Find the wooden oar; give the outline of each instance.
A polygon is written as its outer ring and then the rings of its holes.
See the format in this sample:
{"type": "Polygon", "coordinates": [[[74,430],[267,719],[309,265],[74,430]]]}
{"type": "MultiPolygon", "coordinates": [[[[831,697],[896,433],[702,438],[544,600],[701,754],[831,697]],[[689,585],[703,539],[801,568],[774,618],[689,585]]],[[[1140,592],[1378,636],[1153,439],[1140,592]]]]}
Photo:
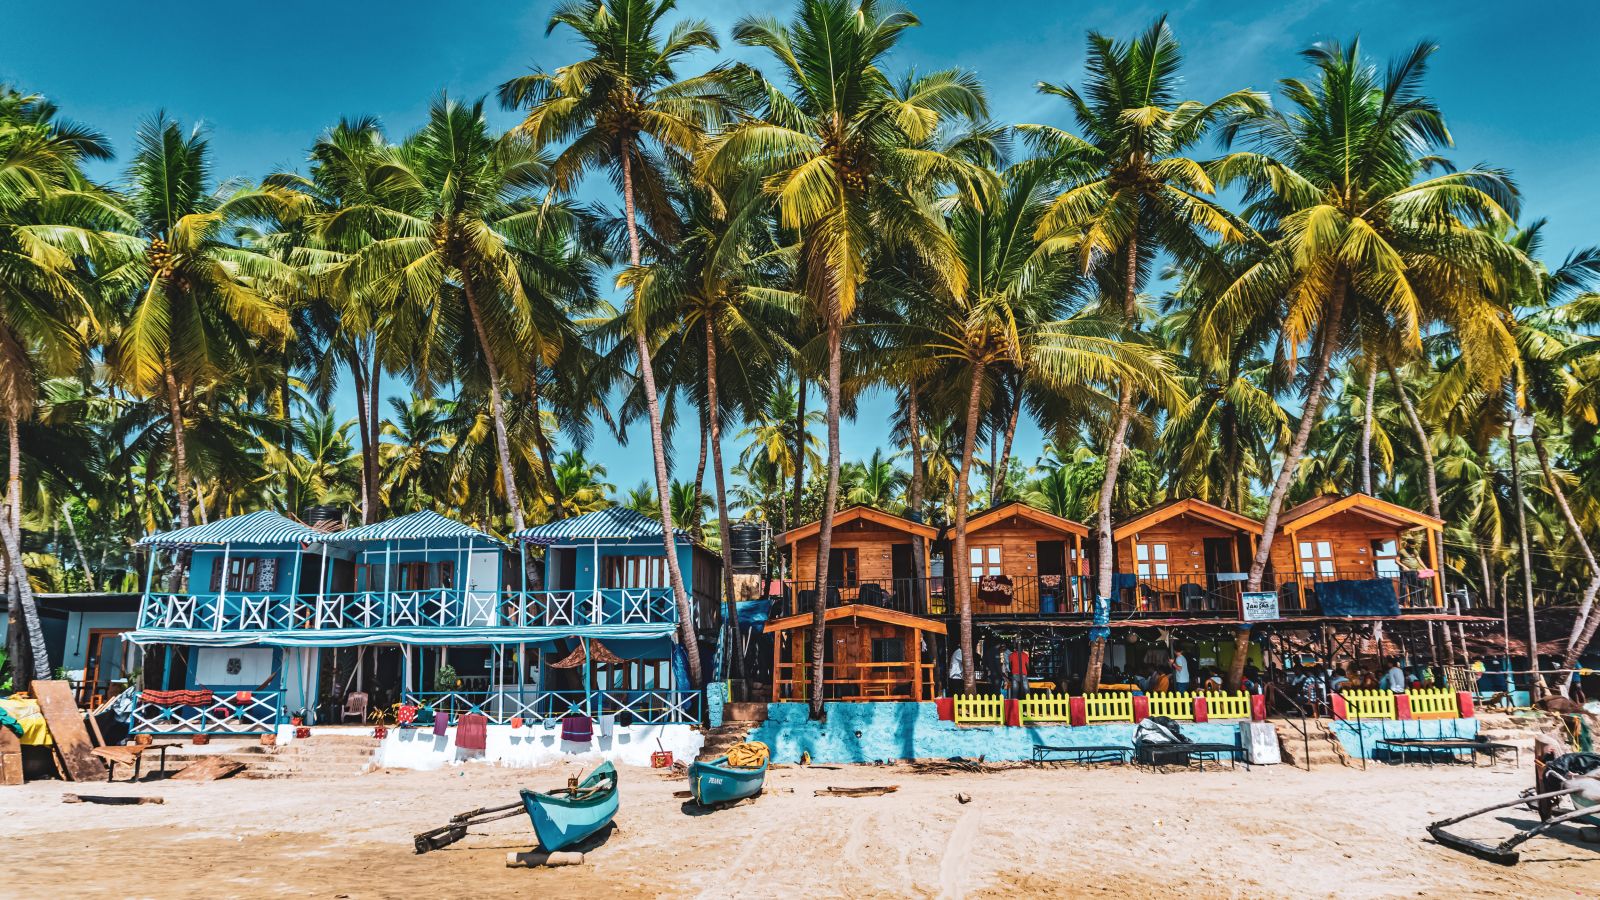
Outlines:
{"type": "Polygon", "coordinates": [[[447,825],[414,835],[414,849],[416,854],[421,854],[448,846],[464,838],[469,827],[516,816],[524,810],[524,805],[520,802],[497,807],[477,809],[453,816],[447,825]]]}

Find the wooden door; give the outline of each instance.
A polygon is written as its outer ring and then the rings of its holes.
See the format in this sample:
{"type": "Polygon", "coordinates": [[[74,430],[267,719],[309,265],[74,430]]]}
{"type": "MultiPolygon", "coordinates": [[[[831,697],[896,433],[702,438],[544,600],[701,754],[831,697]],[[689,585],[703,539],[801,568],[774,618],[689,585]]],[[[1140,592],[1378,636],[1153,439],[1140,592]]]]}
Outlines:
{"type": "Polygon", "coordinates": [[[79,698],[80,705],[86,707],[98,705],[97,698],[103,698],[111,682],[126,676],[126,646],[120,636],[128,629],[90,629],[89,633],[85,676],[79,698]]]}

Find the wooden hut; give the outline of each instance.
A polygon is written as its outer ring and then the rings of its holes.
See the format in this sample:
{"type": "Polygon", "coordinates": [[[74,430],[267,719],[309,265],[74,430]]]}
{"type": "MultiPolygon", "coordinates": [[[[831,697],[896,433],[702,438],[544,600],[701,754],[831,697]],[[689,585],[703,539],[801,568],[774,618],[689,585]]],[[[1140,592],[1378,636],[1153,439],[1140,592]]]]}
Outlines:
{"type": "Polygon", "coordinates": [[[1273,543],[1272,562],[1280,588],[1280,604],[1309,609],[1309,592],[1319,584],[1334,581],[1390,581],[1402,607],[1438,607],[1443,605],[1442,585],[1437,576],[1443,523],[1440,519],[1361,493],[1345,495],[1325,494],[1288,509],[1279,519],[1279,534],[1273,543]],[[1408,566],[1402,558],[1402,536],[1420,528],[1425,535],[1415,564],[1408,566]]]}
{"type": "Polygon", "coordinates": [[[978,585],[974,597],[974,615],[996,615],[1080,613],[1089,611],[1087,591],[1082,576],[1083,544],[1089,530],[1084,524],[1049,513],[1015,500],[972,517],[967,523],[968,575],[978,585]]]}
{"type": "Polygon", "coordinates": [[[1113,530],[1117,576],[1114,603],[1122,611],[1238,614],[1240,592],[1263,527],[1259,521],[1198,499],[1189,498],[1167,502],[1117,524],[1113,530]]]}
{"type": "MultiPolygon", "coordinates": [[[[932,582],[917,579],[914,547],[919,544],[924,562],[929,558],[930,542],[937,536],[936,528],[868,506],[851,506],[835,514],[831,544],[827,588],[828,606],[854,603],[891,608],[914,614],[927,613],[930,602],[943,602],[928,596],[935,592],[932,582]]],[[[792,580],[785,585],[789,612],[806,612],[819,593],[816,567],[821,523],[812,522],[781,534],[776,543],[788,552],[792,580]]]]}
{"type": "MultiPolygon", "coordinates": [[[[946,626],[937,621],[882,607],[851,603],[829,608],[825,613],[827,641],[824,652],[824,699],[842,701],[922,700],[934,696],[936,648],[932,644],[933,637],[946,635],[946,626]]],[[[809,643],[814,618],[809,612],[770,621],[764,630],[773,635],[772,702],[808,700],[811,684],[809,643]]]]}

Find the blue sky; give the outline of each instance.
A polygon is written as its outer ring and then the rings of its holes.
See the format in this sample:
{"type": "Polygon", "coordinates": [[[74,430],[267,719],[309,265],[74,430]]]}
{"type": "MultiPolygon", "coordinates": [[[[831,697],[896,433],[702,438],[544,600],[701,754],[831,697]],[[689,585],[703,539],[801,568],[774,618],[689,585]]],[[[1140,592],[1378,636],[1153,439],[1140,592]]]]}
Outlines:
{"type": "MultiPolygon", "coordinates": [[[[442,90],[472,99],[535,64],[551,68],[573,59],[575,50],[563,34],[543,35],[552,2],[370,3],[135,4],[98,2],[7,4],[0,33],[0,79],[53,97],[68,116],[99,128],[125,151],[140,120],[161,108],[185,123],[203,121],[209,129],[220,177],[258,178],[265,172],[298,166],[313,136],[343,115],[377,114],[396,137],[420,125],[428,99],[442,90]]],[[[924,0],[910,4],[924,24],[910,32],[891,62],[894,69],[965,66],[983,78],[996,120],[1068,125],[1062,105],[1033,91],[1036,80],[1076,82],[1081,75],[1087,29],[1128,37],[1165,11],[1186,51],[1188,95],[1203,100],[1237,88],[1271,89],[1278,78],[1304,73],[1297,52],[1317,40],[1361,37],[1368,51],[1384,59],[1425,38],[1440,43],[1427,84],[1445,112],[1457,143],[1451,157],[1463,164],[1485,162],[1512,169],[1524,195],[1524,218],[1547,216],[1548,255],[1559,257],[1575,246],[1600,242],[1600,198],[1595,177],[1600,120],[1573,112],[1600,50],[1600,5],[1576,1],[1518,4],[1304,0],[1294,4],[1198,1],[1183,3],[982,3],[924,0]]],[[[681,0],[682,14],[706,18],[723,35],[744,15],[786,16],[793,7],[787,2],[681,0]]],[[[602,435],[590,449],[620,488],[636,484],[648,474],[637,453],[646,443],[642,424],[627,448],[602,435]]],[[[845,428],[845,458],[863,458],[884,441],[889,398],[866,399],[859,420],[845,428]]],[[[1027,426],[1019,436],[1018,458],[1030,463],[1039,451],[1039,431],[1027,426]]],[[[696,439],[686,432],[678,440],[679,473],[692,469],[696,439]]],[[[765,60],[733,46],[727,52],[759,65],[765,60]]],[[[508,126],[516,116],[494,110],[494,121],[508,126]]],[[[96,173],[110,180],[120,171],[116,162],[96,173]]]]}

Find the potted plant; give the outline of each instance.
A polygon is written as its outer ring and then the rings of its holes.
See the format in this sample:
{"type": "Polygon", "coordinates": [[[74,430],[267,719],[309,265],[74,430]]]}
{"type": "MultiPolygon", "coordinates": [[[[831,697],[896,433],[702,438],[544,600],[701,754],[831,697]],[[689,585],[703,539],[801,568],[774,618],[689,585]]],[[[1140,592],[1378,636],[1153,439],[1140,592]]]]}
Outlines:
{"type": "Polygon", "coordinates": [[[202,733],[193,735],[191,739],[191,743],[196,746],[201,746],[209,744],[210,738],[207,734],[202,733]]]}
{"type": "Polygon", "coordinates": [[[445,690],[460,686],[460,681],[456,669],[447,663],[439,665],[435,673],[434,680],[436,689],[445,690]]]}

